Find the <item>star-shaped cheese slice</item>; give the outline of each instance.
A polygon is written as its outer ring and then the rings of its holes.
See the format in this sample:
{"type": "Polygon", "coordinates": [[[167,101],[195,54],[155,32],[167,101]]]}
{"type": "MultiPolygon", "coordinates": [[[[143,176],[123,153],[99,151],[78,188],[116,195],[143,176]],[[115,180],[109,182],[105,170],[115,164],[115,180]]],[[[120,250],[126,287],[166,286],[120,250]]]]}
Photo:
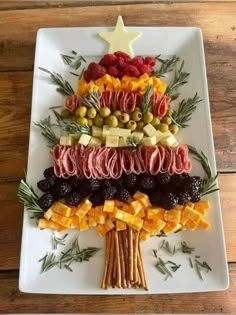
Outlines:
{"type": "Polygon", "coordinates": [[[113,53],[117,51],[122,51],[126,53],[132,57],[134,56],[131,45],[132,42],[138,38],[141,34],[141,32],[134,32],[136,31],[128,32],[126,29],[124,25],[123,20],[121,16],[118,16],[117,23],[114,31],[112,32],[103,32],[99,33],[99,36],[106,40],[110,45],[108,53],[113,53]]]}

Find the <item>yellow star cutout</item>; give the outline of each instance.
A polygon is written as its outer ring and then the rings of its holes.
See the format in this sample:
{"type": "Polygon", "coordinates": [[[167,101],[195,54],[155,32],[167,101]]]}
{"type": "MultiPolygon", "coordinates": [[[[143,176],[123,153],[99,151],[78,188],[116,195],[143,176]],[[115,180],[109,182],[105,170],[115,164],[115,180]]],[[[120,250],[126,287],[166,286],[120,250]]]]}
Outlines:
{"type": "Polygon", "coordinates": [[[117,51],[122,51],[128,54],[132,57],[134,56],[133,51],[131,45],[132,42],[138,38],[141,34],[141,32],[128,32],[125,28],[122,17],[118,15],[118,17],[115,29],[113,32],[103,32],[99,33],[99,36],[106,40],[110,45],[108,53],[113,53],[117,51]]]}

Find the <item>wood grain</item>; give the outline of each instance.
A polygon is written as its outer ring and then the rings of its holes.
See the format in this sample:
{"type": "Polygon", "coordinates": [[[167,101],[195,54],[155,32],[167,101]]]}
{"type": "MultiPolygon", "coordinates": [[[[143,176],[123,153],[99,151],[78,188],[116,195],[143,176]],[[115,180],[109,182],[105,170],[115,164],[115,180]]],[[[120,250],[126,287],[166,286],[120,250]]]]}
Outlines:
{"type": "Polygon", "coordinates": [[[154,4],[152,5],[148,4],[132,6],[132,5],[88,7],[73,8],[53,9],[16,10],[10,11],[6,14],[1,10],[0,15],[0,71],[9,70],[32,70],[34,53],[35,37],[37,29],[41,27],[70,26],[79,26],[114,25],[118,14],[122,15],[126,25],[163,26],[186,26],[193,25],[202,28],[203,32],[208,63],[225,62],[234,63],[236,48],[235,41],[236,35],[235,26],[236,2],[222,4],[218,3],[214,3],[214,10],[212,10],[212,4],[206,3],[190,3],[187,5],[183,3],[154,4]],[[224,22],[224,26],[220,28],[218,23],[219,15],[224,22]],[[107,16],[104,19],[104,10],[107,16]]]}
{"type": "MultiPolygon", "coordinates": [[[[0,260],[0,270],[13,269],[18,269],[21,237],[22,216],[23,208],[16,197],[18,184],[14,182],[10,183],[0,183],[0,202],[2,210],[1,211],[0,222],[3,222],[0,225],[0,248],[7,258],[3,260],[0,260]]],[[[228,257],[228,262],[236,262],[236,216],[234,215],[236,206],[236,201],[234,195],[236,188],[236,175],[220,175],[219,180],[220,193],[221,199],[225,233],[228,257]]]]}
{"type": "Polygon", "coordinates": [[[130,313],[134,314],[139,313],[141,314],[146,313],[186,313],[190,314],[197,313],[209,313],[207,314],[228,313],[232,314],[236,312],[236,264],[229,264],[230,280],[230,287],[227,291],[219,292],[200,293],[190,294],[174,294],[146,295],[113,295],[109,296],[65,295],[31,294],[25,294],[18,291],[18,272],[14,271],[10,272],[4,272],[0,273],[0,312],[3,313],[61,313],[62,311],[66,313],[106,313],[125,314],[130,313]]]}

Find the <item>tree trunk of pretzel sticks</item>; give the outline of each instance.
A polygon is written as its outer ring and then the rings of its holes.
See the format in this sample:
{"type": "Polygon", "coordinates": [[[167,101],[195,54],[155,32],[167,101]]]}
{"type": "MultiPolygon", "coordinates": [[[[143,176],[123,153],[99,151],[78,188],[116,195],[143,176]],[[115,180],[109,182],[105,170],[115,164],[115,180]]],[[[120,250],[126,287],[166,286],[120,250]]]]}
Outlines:
{"type": "Polygon", "coordinates": [[[105,261],[103,276],[101,287],[104,289],[108,289],[109,286],[116,288],[143,288],[148,291],[144,270],[140,246],[139,232],[129,227],[124,231],[117,231],[113,229],[106,234],[105,261]]]}

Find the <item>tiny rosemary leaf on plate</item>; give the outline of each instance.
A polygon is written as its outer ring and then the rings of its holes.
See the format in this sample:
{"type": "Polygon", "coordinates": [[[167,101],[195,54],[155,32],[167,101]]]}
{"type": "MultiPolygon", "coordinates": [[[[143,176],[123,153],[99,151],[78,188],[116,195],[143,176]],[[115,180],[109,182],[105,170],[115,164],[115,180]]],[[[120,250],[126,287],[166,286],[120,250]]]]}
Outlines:
{"type": "Polygon", "coordinates": [[[155,76],[160,77],[164,77],[165,74],[174,70],[176,64],[179,60],[179,58],[174,55],[173,57],[165,59],[160,58],[161,55],[159,55],[155,57],[155,59],[162,63],[160,69],[156,70],[154,73],[155,76]]]}

